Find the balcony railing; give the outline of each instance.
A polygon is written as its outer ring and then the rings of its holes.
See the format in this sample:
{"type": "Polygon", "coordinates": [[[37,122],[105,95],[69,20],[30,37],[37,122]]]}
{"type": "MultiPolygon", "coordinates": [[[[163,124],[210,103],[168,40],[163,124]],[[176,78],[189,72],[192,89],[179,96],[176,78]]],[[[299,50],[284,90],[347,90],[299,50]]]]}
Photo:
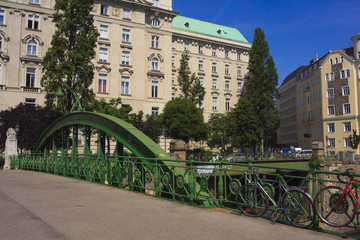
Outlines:
{"type": "Polygon", "coordinates": [[[31,87],[27,87],[23,86],[21,87],[23,92],[34,92],[41,93],[41,88],[31,87]]]}

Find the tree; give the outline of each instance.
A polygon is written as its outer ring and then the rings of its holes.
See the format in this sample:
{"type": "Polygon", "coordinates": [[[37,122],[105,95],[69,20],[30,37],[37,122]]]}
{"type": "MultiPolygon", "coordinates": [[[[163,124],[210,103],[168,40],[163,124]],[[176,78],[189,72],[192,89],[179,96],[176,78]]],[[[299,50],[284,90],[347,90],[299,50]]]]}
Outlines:
{"type": "Polygon", "coordinates": [[[132,118],[128,121],[134,126],[141,131],[155,142],[159,142],[159,137],[163,134],[163,129],[161,123],[161,118],[160,116],[152,115],[144,115],[142,111],[139,111],[138,114],[132,115],[132,118]]]}
{"type": "Polygon", "coordinates": [[[246,98],[240,98],[238,102],[229,114],[229,118],[228,125],[230,129],[231,143],[233,147],[240,148],[246,148],[254,150],[259,141],[259,139],[261,128],[261,122],[252,106],[246,98]]]}
{"type": "Polygon", "coordinates": [[[276,108],[276,99],[278,95],[277,87],[278,83],[278,77],[274,62],[269,52],[268,44],[265,40],[265,34],[260,28],[256,28],[254,35],[254,39],[252,43],[252,47],[249,54],[250,59],[248,68],[249,70],[245,85],[245,96],[253,110],[259,122],[258,128],[256,131],[258,141],[257,145],[262,140],[270,139],[279,128],[280,120],[279,114],[276,108]]]}
{"type": "Polygon", "coordinates": [[[210,118],[208,122],[208,126],[209,132],[207,142],[208,146],[212,148],[221,148],[221,151],[224,152],[226,151],[226,145],[228,145],[231,141],[231,134],[232,130],[233,129],[229,128],[229,123],[230,119],[229,114],[214,113],[210,115],[210,118]]]}
{"type": "Polygon", "coordinates": [[[121,107],[121,98],[114,99],[110,99],[110,101],[106,103],[106,100],[102,98],[102,99],[98,100],[96,99],[92,99],[89,105],[89,110],[92,111],[96,112],[103,113],[119,118],[125,121],[128,121],[131,117],[129,116],[132,109],[130,106],[126,107],[121,107]]]}
{"type": "Polygon", "coordinates": [[[94,25],[93,15],[90,14],[93,8],[94,0],[57,0],[54,7],[53,22],[55,23],[56,29],[51,42],[51,46],[44,57],[43,66],[43,70],[44,74],[41,80],[41,85],[45,88],[46,94],[46,106],[53,108],[64,113],[69,112],[74,101],[69,90],[60,84],[61,81],[66,84],[78,94],[83,107],[87,108],[90,101],[94,98],[94,94],[93,90],[89,88],[92,83],[94,74],[94,66],[91,61],[95,56],[95,50],[97,38],[100,35],[94,25]],[[61,88],[65,95],[64,97],[56,102],[56,92],[61,88]]]}
{"type": "Polygon", "coordinates": [[[206,138],[207,134],[207,130],[206,125],[204,121],[202,110],[196,107],[195,103],[188,99],[182,98],[176,98],[173,100],[168,102],[165,107],[161,116],[163,125],[167,131],[170,137],[174,139],[181,139],[188,143],[192,139],[196,141],[201,140],[206,138]]]}
{"type": "Polygon", "coordinates": [[[59,117],[59,114],[55,112],[49,110],[38,106],[21,103],[13,108],[9,108],[8,110],[4,110],[0,112],[0,151],[3,151],[5,147],[6,133],[9,128],[15,128],[16,124],[19,124],[20,128],[18,135],[18,145],[20,149],[28,150],[32,150],[40,136],[45,130],[55,119],[59,117]]]}
{"type": "Polygon", "coordinates": [[[189,71],[189,66],[188,62],[190,58],[187,52],[184,52],[180,60],[180,66],[178,70],[179,73],[178,78],[178,84],[180,88],[183,95],[181,96],[185,98],[185,99],[189,99],[196,104],[201,105],[201,104],[204,99],[205,93],[205,88],[202,86],[198,77],[197,78],[194,72],[192,75],[190,69],[189,71]]]}
{"type": "Polygon", "coordinates": [[[357,135],[357,130],[353,130],[353,134],[351,135],[350,133],[349,138],[351,146],[352,149],[356,150],[358,148],[360,141],[360,135],[357,135]]]}

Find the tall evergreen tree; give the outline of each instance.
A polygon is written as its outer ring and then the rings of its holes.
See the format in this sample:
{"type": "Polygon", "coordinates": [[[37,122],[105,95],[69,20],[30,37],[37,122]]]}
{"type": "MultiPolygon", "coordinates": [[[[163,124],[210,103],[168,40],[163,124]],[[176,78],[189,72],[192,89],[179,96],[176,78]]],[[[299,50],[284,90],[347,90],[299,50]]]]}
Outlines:
{"type": "Polygon", "coordinates": [[[201,84],[198,77],[196,77],[195,73],[190,74],[192,73],[191,72],[189,68],[189,56],[187,52],[184,52],[180,60],[180,66],[178,70],[179,75],[178,76],[178,85],[179,85],[182,92],[183,96],[185,99],[189,99],[196,104],[199,105],[201,104],[204,98],[205,94],[205,89],[201,84]]]}
{"type": "Polygon", "coordinates": [[[87,104],[94,96],[93,90],[89,88],[92,83],[94,75],[94,66],[91,61],[95,56],[95,50],[97,39],[99,34],[93,23],[94,23],[93,17],[90,13],[93,7],[94,0],[56,0],[54,8],[53,21],[55,24],[56,30],[52,38],[51,45],[44,58],[43,64],[43,70],[44,74],[41,83],[47,93],[45,97],[47,106],[63,112],[64,113],[69,112],[74,100],[69,90],[63,87],[60,82],[65,83],[77,93],[84,108],[86,108],[87,104]],[[61,88],[66,96],[56,101],[55,93],[61,88]]]}
{"type": "Polygon", "coordinates": [[[248,68],[249,70],[245,85],[245,96],[257,117],[260,124],[257,133],[260,140],[262,134],[264,142],[271,142],[266,140],[270,139],[278,129],[280,123],[280,119],[278,111],[276,107],[276,99],[278,95],[277,87],[278,83],[278,77],[274,61],[269,52],[268,44],[265,40],[265,33],[258,27],[255,31],[251,49],[249,55],[250,59],[248,68]]]}

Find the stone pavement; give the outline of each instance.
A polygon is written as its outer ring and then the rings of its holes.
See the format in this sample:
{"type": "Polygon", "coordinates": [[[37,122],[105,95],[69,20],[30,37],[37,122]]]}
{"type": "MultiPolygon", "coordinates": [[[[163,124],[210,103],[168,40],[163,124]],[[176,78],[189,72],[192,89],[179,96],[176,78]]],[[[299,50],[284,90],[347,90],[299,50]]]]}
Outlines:
{"type": "Polygon", "coordinates": [[[335,236],[285,225],[279,223],[273,224],[269,221],[262,219],[233,214],[227,211],[221,210],[197,208],[169,201],[93,183],[73,179],[49,174],[23,171],[0,171],[0,240],[50,240],[54,239],[91,240],[119,239],[123,240],[152,239],[161,240],[174,239],[185,240],[240,239],[244,240],[259,239],[303,240],[340,239],[335,236]]]}

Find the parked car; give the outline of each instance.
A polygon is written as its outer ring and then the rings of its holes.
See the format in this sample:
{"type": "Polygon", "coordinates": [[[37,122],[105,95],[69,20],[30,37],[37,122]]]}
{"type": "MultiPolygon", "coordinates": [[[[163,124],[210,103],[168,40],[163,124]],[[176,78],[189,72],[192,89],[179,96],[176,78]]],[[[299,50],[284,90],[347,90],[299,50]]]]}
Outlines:
{"type": "Polygon", "coordinates": [[[231,153],[228,155],[224,157],[224,161],[233,162],[242,162],[246,161],[246,157],[243,153],[237,152],[235,153],[231,153]]]}
{"type": "Polygon", "coordinates": [[[302,150],[298,151],[295,155],[296,158],[309,159],[311,158],[312,154],[312,150],[302,150]]]}

